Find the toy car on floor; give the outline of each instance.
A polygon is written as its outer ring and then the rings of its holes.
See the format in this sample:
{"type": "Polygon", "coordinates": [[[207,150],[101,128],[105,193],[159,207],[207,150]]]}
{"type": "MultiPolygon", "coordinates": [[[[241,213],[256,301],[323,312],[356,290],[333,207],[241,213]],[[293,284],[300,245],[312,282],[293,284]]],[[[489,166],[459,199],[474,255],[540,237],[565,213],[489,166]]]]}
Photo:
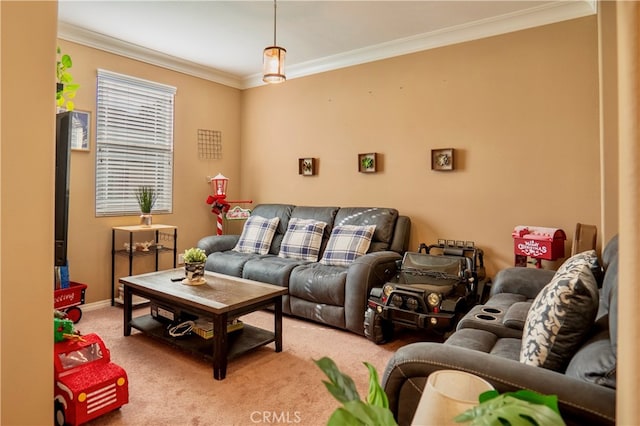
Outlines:
{"type": "Polygon", "coordinates": [[[75,336],[54,344],[54,424],[57,426],[82,424],[120,407],[128,402],[128,380],[125,370],[111,361],[109,351],[100,337],[94,333],[83,336],[75,336]]]}
{"type": "Polygon", "coordinates": [[[365,336],[377,344],[392,340],[395,326],[417,329],[432,330],[441,335],[454,331],[459,319],[478,302],[479,286],[483,288],[487,285],[483,262],[483,251],[470,242],[439,240],[438,244],[428,246],[422,243],[418,252],[408,252],[404,255],[395,278],[381,287],[371,289],[364,321],[365,336]]]}

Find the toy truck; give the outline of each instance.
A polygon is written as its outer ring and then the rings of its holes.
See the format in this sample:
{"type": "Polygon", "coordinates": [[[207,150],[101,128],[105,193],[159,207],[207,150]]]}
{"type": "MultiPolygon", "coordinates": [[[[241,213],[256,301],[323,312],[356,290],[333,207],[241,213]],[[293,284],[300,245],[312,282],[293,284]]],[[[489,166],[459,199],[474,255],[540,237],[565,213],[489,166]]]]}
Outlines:
{"type": "Polygon", "coordinates": [[[106,413],[119,408],[128,402],[128,380],[125,370],[119,366],[111,362],[109,351],[100,337],[94,333],[54,343],[54,424],[58,426],[83,424],[106,413]]]}
{"type": "Polygon", "coordinates": [[[398,272],[394,279],[380,287],[371,288],[364,320],[364,331],[367,338],[377,344],[385,343],[392,339],[395,326],[414,329],[431,330],[440,335],[446,335],[454,330],[458,320],[475,304],[487,285],[483,262],[483,252],[470,241],[457,241],[439,240],[437,244],[431,245],[421,244],[419,252],[407,252],[398,266],[398,272]]]}

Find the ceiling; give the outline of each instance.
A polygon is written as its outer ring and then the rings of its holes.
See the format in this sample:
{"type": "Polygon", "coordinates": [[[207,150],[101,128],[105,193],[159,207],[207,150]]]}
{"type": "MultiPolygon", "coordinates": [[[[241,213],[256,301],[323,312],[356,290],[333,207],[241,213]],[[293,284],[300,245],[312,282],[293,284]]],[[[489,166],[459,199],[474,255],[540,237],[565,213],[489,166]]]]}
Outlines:
{"type": "MultiPolygon", "coordinates": [[[[286,74],[289,79],[437,47],[580,17],[596,13],[597,0],[543,1],[325,1],[300,1],[280,0],[277,4],[277,45],[287,49],[286,74]]],[[[262,50],[273,43],[274,4],[271,0],[257,1],[176,1],[142,0],[137,1],[59,0],[58,37],[68,40],[201,77],[237,88],[246,88],[261,85],[262,50]]]]}

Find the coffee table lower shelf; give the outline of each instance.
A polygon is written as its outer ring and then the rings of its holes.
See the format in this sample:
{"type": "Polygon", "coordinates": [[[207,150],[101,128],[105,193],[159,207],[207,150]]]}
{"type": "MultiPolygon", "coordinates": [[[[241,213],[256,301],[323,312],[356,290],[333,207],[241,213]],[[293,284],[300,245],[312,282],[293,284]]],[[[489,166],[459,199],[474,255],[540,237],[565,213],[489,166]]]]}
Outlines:
{"type": "MultiPolygon", "coordinates": [[[[180,349],[192,354],[201,356],[209,361],[213,361],[213,345],[214,339],[205,339],[196,335],[177,337],[170,336],[167,330],[166,325],[156,320],[150,314],[132,318],[131,327],[180,349]]],[[[229,333],[228,336],[228,348],[227,359],[231,359],[251,350],[268,344],[275,341],[275,333],[244,323],[243,328],[229,333]]]]}

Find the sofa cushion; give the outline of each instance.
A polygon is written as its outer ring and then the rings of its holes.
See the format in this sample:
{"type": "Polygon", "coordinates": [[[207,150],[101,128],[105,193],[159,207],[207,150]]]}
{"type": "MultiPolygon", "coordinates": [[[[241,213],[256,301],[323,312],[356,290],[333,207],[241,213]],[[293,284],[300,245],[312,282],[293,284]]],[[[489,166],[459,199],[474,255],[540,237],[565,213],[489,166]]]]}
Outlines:
{"type": "Polygon", "coordinates": [[[210,254],[207,258],[205,265],[205,270],[237,277],[242,277],[244,265],[249,261],[253,259],[258,259],[263,256],[253,253],[242,253],[230,250],[223,252],[215,252],[210,254]]]}
{"type": "Polygon", "coordinates": [[[268,254],[272,240],[280,219],[276,217],[268,219],[261,216],[250,216],[245,224],[239,240],[233,250],[238,252],[245,253],[268,254]]]}
{"type": "Polygon", "coordinates": [[[390,208],[362,207],[343,207],[338,210],[335,219],[335,225],[356,225],[360,226],[371,225],[375,225],[375,231],[369,248],[369,252],[381,251],[390,249],[394,234],[395,227],[398,217],[398,210],[390,208]]]}
{"type": "Polygon", "coordinates": [[[593,332],[587,341],[581,347],[571,360],[566,371],[566,375],[572,377],[585,381],[616,389],[616,375],[617,363],[616,356],[612,348],[609,330],[609,317],[605,316],[596,321],[593,332]]]}
{"type": "Polygon", "coordinates": [[[348,266],[357,258],[367,253],[375,229],[375,225],[360,226],[352,225],[340,225],[334,227],[320,263],[324,265],[337,266],[348,266]]]}
{"type": "MultiPolygon", "coordinates": [[[[289,280],[289,293],[291,297],[294,297],[315,303],[339,306],[344,306],[345,302],[346,283],[348,268],[339,266],[325,266],[315,262],[301,265],[294,268],[291,273],[289,280]]],[[[364,319],[364,306],[361,312],[364,319]]]]}
{"type": "Polygon", "coordinates": [[[526,319],[531,306],[531,302],[517,302],[508,308],[504,316],[503,323],[507,327],[519,330],[523,330],[526,319]]]}
{"type": "Polygon", "coordinates": [[[598,294],[597,283],[591,269],[593,262],[598,260],[594,250],[571,257],[561,266],[550,283],[546,285],[534,300],[528,313],[524,328],[520,359],[523,363],[535,366],[539,366],[557,371],[563,371],[592,326],[598,309],[598,294]]]}
{"type": "Polygon", "coordinates": [[[324,222],[316,221],[312,219],[301,219],[292,217],[289,222],[288,228],[280,247],[279,257],[297,259],[317,262],[319,254],[324,230],[327,224],[324,222]]]}

